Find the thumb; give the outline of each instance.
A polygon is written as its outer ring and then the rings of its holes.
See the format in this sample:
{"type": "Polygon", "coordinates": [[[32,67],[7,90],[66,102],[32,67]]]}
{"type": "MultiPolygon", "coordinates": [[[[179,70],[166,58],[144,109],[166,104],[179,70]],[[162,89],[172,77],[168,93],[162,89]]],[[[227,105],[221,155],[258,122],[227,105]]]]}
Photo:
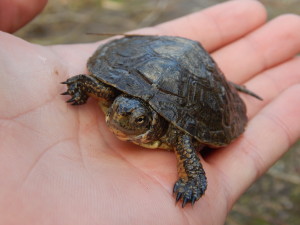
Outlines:
{"type": "Polygon", "coordinates": [[[47,0],[29,0],[25,1],[21,0],[1,0],[0,3],[0,30],[11,33],[14,32],[23,26],[35,17],[45,6],[47,2],[47,0]]]}

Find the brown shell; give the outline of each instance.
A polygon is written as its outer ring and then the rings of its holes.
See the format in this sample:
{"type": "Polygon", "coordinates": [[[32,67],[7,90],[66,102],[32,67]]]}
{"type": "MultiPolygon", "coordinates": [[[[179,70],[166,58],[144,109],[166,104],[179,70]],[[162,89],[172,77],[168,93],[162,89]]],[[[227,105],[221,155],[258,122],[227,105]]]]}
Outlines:
{"type": "Polygon", "coordinates": [[[164,36],[129,36],[109,42],[98,49],[88,61],[88,70],[103,82],[112,86],[127,94],[140,98],[149,103],[149,105],[163,117],[180,129],[195,137],[199,142],[215,146],[223,146],[228,144],[243,132],[247,121],[245,105],[238,95],[236,90],[231,84],[227,82],[223,74],[219,69],[215,62],[199,43],[185,38],[164,36]]]}

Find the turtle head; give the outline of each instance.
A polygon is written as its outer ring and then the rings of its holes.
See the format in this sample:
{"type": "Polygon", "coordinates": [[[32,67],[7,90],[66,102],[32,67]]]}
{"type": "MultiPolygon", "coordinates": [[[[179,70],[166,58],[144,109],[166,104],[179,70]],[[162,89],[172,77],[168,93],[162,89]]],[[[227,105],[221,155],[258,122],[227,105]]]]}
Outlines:
{"type": "Polygon", "coordinates": [[[159,129],[162,125],[157,118],[158,114],[149,106],[142,100],[126,95],[119,95],[114,101],[108,110],[106,116],[106,122],[109,128],[119,139],[127,141],[131,141],[142,144],[144,143],[148,143],[157,139],[162,135],[161,129],[159,129]]]}

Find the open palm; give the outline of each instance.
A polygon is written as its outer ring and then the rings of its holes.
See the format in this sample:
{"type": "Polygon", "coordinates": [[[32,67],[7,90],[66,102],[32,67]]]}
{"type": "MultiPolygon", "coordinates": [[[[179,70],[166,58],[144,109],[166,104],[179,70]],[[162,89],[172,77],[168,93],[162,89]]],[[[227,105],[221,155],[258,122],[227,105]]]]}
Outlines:
{"type": "Polygon", "coordinates": [[[107,129],[103,114],[93,99],[87,104],[75,107],[65,104],[66,97],[58,94],[66,90],[60,82],[71,76],[86,72],[86,61],[100,43],[89,44],[45,47],[31,44],[6,33],[0,33],[0,185],[0,224],[198,224],[222,224],[229,210],[238,197],[290,147],[300,136],[300,81],[300,58],[295,56],[300,50],[300,32],[300,19],[296,16],[288,15],[280,17],[264,25],[265,12],[259,3],[252,1],[233,1],[151,28],[135,31],[139,33],[183,36],[201,42],[212,55],[226,75],[229,80],[247,86],[265,99],[261,102],[249,96],[242,95],[248,110],[249,123],[245,133],[228,147],[213,151],[202,159],[203,165],[207,173],[208,191],[193,207],[189,205],[182,209],[172,196],[172,187],[177,177],[175,153],[166,151],[145,149],[130,143],[121,142],[107,129]]]}

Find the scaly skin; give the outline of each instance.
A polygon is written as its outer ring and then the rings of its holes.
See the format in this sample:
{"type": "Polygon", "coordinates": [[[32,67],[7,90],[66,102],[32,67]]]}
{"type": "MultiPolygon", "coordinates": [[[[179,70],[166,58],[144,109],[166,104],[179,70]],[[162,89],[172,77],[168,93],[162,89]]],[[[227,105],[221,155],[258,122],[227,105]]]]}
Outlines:
{"type": "Polygon", "coordinates": [[[175,184],[173,191],[176,196],[176,201],[182,200],[182,208],[189,202],[193,205],[204,193],[207,187],[207,180],[205,174],[205,172],[203,168],[192,141],[192,137],[187,134],[182,134],[184,135],[178,137],[177,147],[175,145],[175,152],[177,159],[177,165],[179,178],[175,184]]]}

